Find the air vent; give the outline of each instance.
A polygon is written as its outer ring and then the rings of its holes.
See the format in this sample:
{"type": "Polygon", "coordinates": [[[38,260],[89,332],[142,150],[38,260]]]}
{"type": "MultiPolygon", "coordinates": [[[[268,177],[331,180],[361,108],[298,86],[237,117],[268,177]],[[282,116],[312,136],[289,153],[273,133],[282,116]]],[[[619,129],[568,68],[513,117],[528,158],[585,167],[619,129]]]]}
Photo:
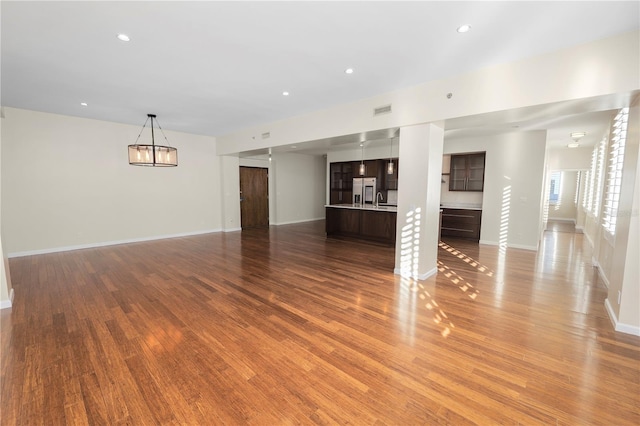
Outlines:
{"type": "Polygon", "coordinates": [[[389,105],[378,107],[374,109],[374,116],[390,113],[392,111],[392,107],[390,103],[389,105]]]}
{"type": "Polygon", "coordinates": [[[262,139],[266,139],[270,138],[270,132],[265,132],[267,133],[262,133],[262,139]]]}

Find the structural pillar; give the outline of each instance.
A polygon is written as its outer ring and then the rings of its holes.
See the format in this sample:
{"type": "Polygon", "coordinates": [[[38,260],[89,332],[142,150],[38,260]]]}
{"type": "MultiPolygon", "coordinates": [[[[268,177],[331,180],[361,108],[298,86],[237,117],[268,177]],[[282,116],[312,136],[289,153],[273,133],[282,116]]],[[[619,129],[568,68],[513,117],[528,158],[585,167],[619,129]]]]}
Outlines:
{"type": "Polygon", "coordinates": [[[431,123],[404,127],[400,128],[399,145],[398,210],[397,219],[395,273],[408,278],[423,280],[437,272],[438,233],[439,229],[441,180],[444,134],[443,126],[431,123]]]}

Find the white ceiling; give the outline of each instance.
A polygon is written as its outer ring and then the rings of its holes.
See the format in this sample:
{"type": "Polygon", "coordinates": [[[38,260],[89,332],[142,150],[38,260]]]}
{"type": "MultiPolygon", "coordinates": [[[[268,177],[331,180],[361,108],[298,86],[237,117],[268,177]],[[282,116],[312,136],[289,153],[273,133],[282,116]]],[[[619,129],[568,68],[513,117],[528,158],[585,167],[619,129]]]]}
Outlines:
{"type": "MultiPolygon", "coordinates": [[[[634,30],[640,28],[640,2],[583,1],[557,2],[447,2],[441,1],[415,2],[150,2],[47,2],[1,1],[1,105],[138,125],[143,125],[147,113],[155,113],[164,129],[214,136],[380,94],[389,91],[496,64],[512,61],[634,30]],[[460,24],[471,24],[471,31],[462,35],[455,31],[460,24]],[[128,33],[132,40],[127,43],[117,40],[117,33],[128,33]],[[349,76],[343,71],[350,66],[356,71],[349,76]]],[[[447,136],[545,128],[558,146],[566,146],[571,131],[589,131],[584,144],[592,144],[603,135],[610,109],[619,107],[625,96],[583,103],[451,120],[446,123],[447,136]]],[[[341,148],[362,135],[342,137],[307,145],[309,153],[341,148]]]]}

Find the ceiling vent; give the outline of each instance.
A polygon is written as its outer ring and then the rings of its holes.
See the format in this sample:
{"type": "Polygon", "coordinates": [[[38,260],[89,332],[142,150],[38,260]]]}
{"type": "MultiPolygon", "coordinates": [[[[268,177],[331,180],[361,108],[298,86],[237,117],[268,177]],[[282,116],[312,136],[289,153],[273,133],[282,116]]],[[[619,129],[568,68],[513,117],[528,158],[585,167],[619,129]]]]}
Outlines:
{"type": "Polygon", "coordinates": [[[262,139],[266,139],[270,138],[270,132],[265,132],[267,133],[262,133],[262,139]]]}
{"type": "Polygon", "coordinates": [[[389,105],[378,107],[374,109],[374,116],[390,113],[391,113],[392,109],[392,107],[390,103],[389,105]]]}

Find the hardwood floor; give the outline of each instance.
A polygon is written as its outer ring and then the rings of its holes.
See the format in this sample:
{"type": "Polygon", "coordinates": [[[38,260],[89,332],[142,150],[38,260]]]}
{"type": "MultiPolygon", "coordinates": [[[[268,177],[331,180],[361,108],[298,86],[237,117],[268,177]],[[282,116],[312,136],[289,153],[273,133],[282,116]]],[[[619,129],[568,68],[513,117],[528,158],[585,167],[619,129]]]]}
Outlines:
{"type": "Polygon", "coordinates": [[[614,332],[603,304],[607,292],[590,262],[591,254],[579,233],[547,232],[539,252],[505,249],[450,239],[440,243],[438,275],[420,283],[393,275],[394,248],[324,237],[324,221],[227,233],[222,233],[10,259],[15,295],[14,308],[1,311],[1,421],[3,425],[112,424],[389,424],[491,424],[640,425],[640,338],[614,332]]]}

